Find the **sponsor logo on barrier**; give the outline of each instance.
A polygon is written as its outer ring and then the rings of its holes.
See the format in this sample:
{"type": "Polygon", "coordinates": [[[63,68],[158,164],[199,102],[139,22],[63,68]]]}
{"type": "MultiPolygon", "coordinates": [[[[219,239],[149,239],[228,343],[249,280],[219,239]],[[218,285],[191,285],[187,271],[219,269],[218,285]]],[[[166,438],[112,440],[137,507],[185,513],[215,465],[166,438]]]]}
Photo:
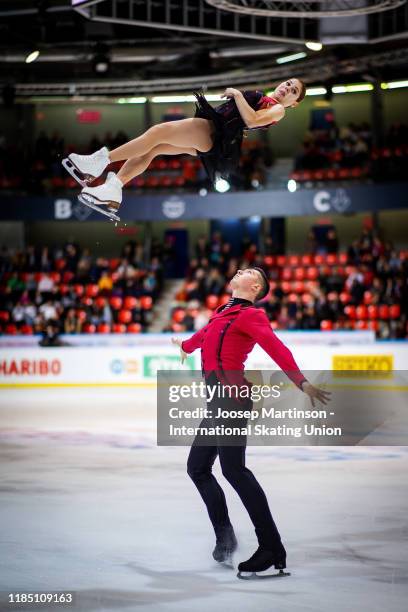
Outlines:
{"type": "MultiPolygon", "coordinates": [[[[179,356],[166,355],[160,356],[150,356],[146,355],[143,360],[143,373],[144,377],[156,377],[158,370],[178,370],[181,368],[179,356]]],[[[183,364],[187,369],[194,370],[194,357],[188,356],[183,364]]]]}
{"type": "Polygon", "coordinates": [[[345,371],[348,374],[354,371],[356,375],[363,376],[371,372],[377,375],[386,376],[390,374],[393,370],[394,362],[392,354],[373,354],[369,355],[332,355],[332,369],[337,372],[345,371]]]}
{"type": "Polygon", "coordinates": [[[332,209],[336,210],[338,212],[343,212],[349,208],[351,204],[351,199],[346,190],[341,188],[335,190],[334,196],[327,191],[319,191],[314,194],[313,199],[313,206],[318,212],[325,213],[332,209]]]}
{"type": "Polygon", "coordinates": [[[172,219],[177,218],[183,215],[186,208],[186,202],[177,196],[171,196],[162,203],[162,210],[164,215],[168,218],[172,219]]]}
{"type": "Polygon", "coordinates": [[[137,360],[128,360],[114,359],[110,364],[110,368],[113,373],[118,375],[123,374],[133,374],[138,372],[139,366],[137,360]]]}
{"type": "Polygon", "coordinates": [[[49,360],[41,359],[36,360],[23,359],[19,360],[6,360],[0,361],[0,375],[7,376],[14,375],[18,376],[33,375],[47,376],[51,375],[55,376],[60,374],[62,369],[60,360],[58,359],[49,360]]]}

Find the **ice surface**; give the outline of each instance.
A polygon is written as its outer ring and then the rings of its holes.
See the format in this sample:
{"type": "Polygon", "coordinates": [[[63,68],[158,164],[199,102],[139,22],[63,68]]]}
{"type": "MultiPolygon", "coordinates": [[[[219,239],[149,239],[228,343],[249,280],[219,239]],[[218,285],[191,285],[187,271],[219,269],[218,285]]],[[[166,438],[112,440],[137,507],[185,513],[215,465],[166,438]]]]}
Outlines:
{"type": "MultiPolygon", "coordinates": [[[[78,611],[230,612],[324,612],[364,611],[377,612],[405,612],[408,594],[407,499],[408,449],[403,447],[281,447],[252,447],[247,450],[247,463],[264,487],[288,553],[288,569],[293,576],[279,580],[246,582],[236,579],[236,572],[217,565],[210,556],[215,541],[206,510],[185,469],[188,448],[155,447],[155,390],[26,389],[1,391],[0,408],[1,501],[0,506],[0,589],[3,603],[7,592],[31,591],[52,592],[67,590],[76,592],[75,605],[67,609],[78,611]]],[[[254,530],[238,497],[221,475],[217,464],[214,470],[225,491],[240,545],[235,557],[236,564],[251,555],[256,546],[254,530]]],[[[0,609],[37,610],[42,607],[1,604],[0,609]]]]}

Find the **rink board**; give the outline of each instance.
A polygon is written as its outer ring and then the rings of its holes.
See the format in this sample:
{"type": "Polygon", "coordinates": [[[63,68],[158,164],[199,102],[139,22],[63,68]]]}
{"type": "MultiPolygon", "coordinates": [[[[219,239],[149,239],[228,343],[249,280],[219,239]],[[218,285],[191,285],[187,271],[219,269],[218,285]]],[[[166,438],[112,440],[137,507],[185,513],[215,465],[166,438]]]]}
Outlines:
{"type": "MultiPolygon", "coordinates": [[[[157,370],[201,369],[200,352],[196,351],[189,356],[185,365],[181,366],[178,352],[167,337],[150,344],[146,336],[143,344],[132,346],[94,346],[50,348],[32,347],[3,347],[0,358],[0,387],[34,387],[71,386],[148,387],[156,385],[157,370]]],[[[358,369],[393,370],[405,370],[408,362],[408,342],[387,342],[383,343],[319,345],[288,344],[300,368],[306,370],[358,369]]],[[[278,367],[260,347],[256,345],[245,365],[247,369],[258,370],[274,370],[278,367]]]]}

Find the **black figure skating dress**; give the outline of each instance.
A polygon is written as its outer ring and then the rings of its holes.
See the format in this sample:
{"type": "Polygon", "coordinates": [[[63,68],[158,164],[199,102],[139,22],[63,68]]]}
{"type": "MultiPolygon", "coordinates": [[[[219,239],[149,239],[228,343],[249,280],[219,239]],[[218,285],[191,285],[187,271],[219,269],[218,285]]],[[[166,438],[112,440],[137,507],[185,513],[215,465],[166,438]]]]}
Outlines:
{"type": "MultiPolygon", "coordinates": [[[[274,121],[267,125],[249,129],[244,122],[233,98],[214,108],[209,103],[202,92],[193,92],[197,100],[195,118],[204,118],[213,122],[215,130],[213,137],[213,146],[207,153],[196,151],[212,183],[216,181],[217,175],[226,179],[238,167],[244,130],[253,129],[266,129],[277,122],[274,121]]],[[[243,91],[244,98],[254,111],[267,108],[278,103],[276,98],[265,96],[262,91],[255,90],[243,91]]]]}

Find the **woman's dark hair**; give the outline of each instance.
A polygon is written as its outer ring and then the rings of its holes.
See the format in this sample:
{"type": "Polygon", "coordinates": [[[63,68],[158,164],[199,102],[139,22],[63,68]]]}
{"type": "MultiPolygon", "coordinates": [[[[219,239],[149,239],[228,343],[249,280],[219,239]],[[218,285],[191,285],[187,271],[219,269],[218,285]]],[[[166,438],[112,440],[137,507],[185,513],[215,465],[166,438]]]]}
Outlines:
{"type": "Polygon", "coordinates": [[[252,268],[259,272],[261,276],[263,281],[263,285],[256,297],[256,300],[260,300],[264,298],[269,292],[270,288],[269,281],[266,274],[264,270],[258,267],[256,267],[252,268]]]}
{"type": "Polygon", "coordinates": [[[296,101],[296,102],[300,103],[304,98],[306,94],[306,84],[300,79],[296,79],[299,81],[301,89],[300,93],[296,101]]]}

